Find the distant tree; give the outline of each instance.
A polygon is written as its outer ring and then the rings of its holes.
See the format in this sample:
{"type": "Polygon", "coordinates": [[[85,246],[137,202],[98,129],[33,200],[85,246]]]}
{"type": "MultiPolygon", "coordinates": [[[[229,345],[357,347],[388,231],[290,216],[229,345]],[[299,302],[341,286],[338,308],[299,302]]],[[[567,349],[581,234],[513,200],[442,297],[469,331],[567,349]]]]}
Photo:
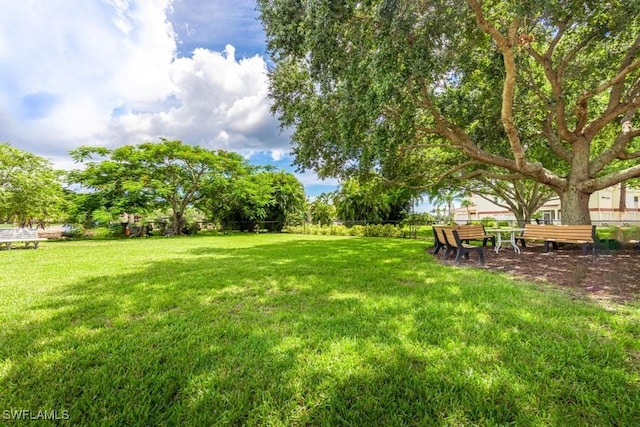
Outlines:
{"type": "Polygon", "coordinates": [[[530,223],[533,216],[546,202],[557,196],[550,188],[545,186],[538,182],[531,180],[494,180],[486,178],[480,178],[474,187],[476,194],[500,207],[507,209],[513,213],[519,226],[530,223]]]}
{"type": "Polygon", "coordinates": [[[388,213],[385,221],[399,221],[405,218],[412,210],[414,200],[417,198],[416,191],[407,187],[399,186],[394,186],[390,187],[388,186],[382,189],[384,196],[385,203],[388,205],[388,213]]]}
{"type": "Polygon", "coordinates": [[[467,199],[463,199],[461,202],[461,207],[465,208],[466,209],[467,217],[467,223],[470,223],[471,221],[471,213],[470,209],[473,204],[471,200],[467,199]]]}
{"type": "Polygon", "coordinates": [[[350,179],[343,182],[334,195],[334,201],[336,208],[336,215],[341,221],[350,222],[356,222],[379,223],[385,219],[389,211],[389,207],[380,193],[373,191],[371,187],[366,184],[362,184],[354,179],[350,179]]]}
{"type": "Polygon", "coordinates": [[[203,198],[210,183],[221,177],[230,177],[243,161],[240,155],[223,151],[211,151],[201,147],[184,144],[180,141],[171,141],[163,139],[157,143],[148,142],[137,145],[127,145],[111,150],[101,147],[81,147],[71,152],[73,159],[86,165],[86,169],[74,171],[72,177],[75,181],[92,190],[99,193],[103,200],[111,200],[111,208],[116,208],[122,211],[148,210],[156,208],[167,208],[171,213],[172,224],[175,234],[181,234],[185,225],[184,214],[187,208],[196,204],[203,198]],[[94,156],[100,159],[94,160],[94,156]]]}
{"type": "Polygon", "coordinates": [[[210,181],[203,189],[204,196],[198,201],[197,206],[206,213],[213,220],[223,225],[250,231],[256,228],[260,222],[266,222],[270,231],[281,231],[285,223],[302,215],[304,211],[305,195],[303,186],[292,174],[281,171],[276,171],[269,167],[256,167],[250,166],[245,163],[236,163],[232,169],[234,174],[220,176],[210,181]]]}
{"type": "Polygon", "coordinates": [[[336,215],[341,221],[376,223],[401,220],[410,212],[415,193],[416,192],[405,187],[398,187],[388,186],[379,175],[371,175],[367,181],[361,181],[354,178],[345,180],[334,194],[334,203],[336,207],[336,215]]]}
{"type": "Polygon", "coordinates": [[[327,193],[323,193],[316,197],[314,201],[309,204],[309,211],[311,222],[315,224],[326,225],[330,224],[334,218],[336,213],[336,209],[332,202],[332,195],[327,193]]]}
{"type": "Polygon", "coordinates": [[[440,189],[431,191],[428,195],[428,200],[435,208],[442,208],[439,212],[443,212],[447,221],[453,221],[453,210],[455,201],[464,199],[466,192],[457,188],[440,188],[440,189]]]}
{"type": "Polygon", "coordinates": [[[48,220],[57,219],[61,216],[65,198],[61,178],[62,172],[54,169],[51,162],[41,157],[16,148],[7,143],[0,143],[0,219],[5,222],[15,220],[22,226],[35,223],[42,223],[48,220]]]}
{"type": "Polygon", "coordinates": [[[304,212],[306,198],[303,186],[294,175],[283,171],[265,171],[259,173],[260,178],[269,183],[271,200],[267,208],[266,220],[271,222],[270,229],[273,231],[281,231],[286,224],[301,217],[304,212]]]}
{"type": "Polygon", "coordinates": [[[264,221],[268,214],[268,207],[272,202],[270,181],[258,175],[256,168],[243,163],[238,165],[234,174],[227,177],[220,176],[213,180],[203,189],[205,196],[198,201],[197,206],[213,221],[219,223],[225,227],[238,228],[242,230],[253,230],[259,221],[264,221]]]}

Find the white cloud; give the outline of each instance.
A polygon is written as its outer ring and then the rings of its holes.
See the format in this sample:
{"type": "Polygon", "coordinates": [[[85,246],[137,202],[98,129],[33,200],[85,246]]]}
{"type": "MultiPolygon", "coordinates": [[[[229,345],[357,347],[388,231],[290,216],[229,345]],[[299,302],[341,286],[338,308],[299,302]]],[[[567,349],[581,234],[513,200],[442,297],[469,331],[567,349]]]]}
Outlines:
{"type": "Polygon", "coordinates": [[[0,141],[8,141],[18,147],[59,161],[69,150],[81,145],[105,145],[110,146],[156,140],[160,137],[175,138],[188,143],[243,152],[274,150],[276,158],[288,151],[288,134],[280,135],[277,120],[270,115],[265,60],[260,56],[236,59],[234,46],[228,45],[223,53],[196,48],[190,57],[177,57],[176,36],[167,16],[171,9],[171,0],[84,0],[71,6],[67,0],[30,1],[23,0],[4,3],[0,22],[0,141]]]}
{"type": "Polygon", "coordinates": [[[73,13],[69,13],[70,4],[64,0],[48,0],[47,2],[33,1],[7,2],[0,17],[0,38],[3,48],[0,54],[0,107],[11,126],[0,130],[0,140],[6,140],[21,148],[40,154],[59,155],[81,144],[105,144],[111,142],[100,138],[108,131],[112,109],[126,102],[157,102],[163,100],[174,91],[169,74],[176,47],[172,29],[165,16],[169,0],[131,2],[121,1],[84,1],[73,5],[73,13]],[[46,109],[42,105],[43,93],[48,95],[46,109]]]}
{"type": "MultiPolygon", "coordinates": [[[[0,142],[8,141],[18,148],[49,158],[58,167],[67,169],[75,167],[67,151],[82,145],[103,145],[111,147],[157,140],[164,137],[212,148],[236,151],[249,158],[255,153],[268,153],[265,160],[287,165],[290,132],[281,133],[277,121],[270,113],[266,62],[262,56],[239,57],[232,43],[239,43],[243,52],[264,52],[264,47],[255,46],[256,38],[264,37],[259,25],[249,14],[255,7],[252,0],[222,0],[214,2],[202,2],[198,0],[83,0],[72,4],[67,0],[16,0],[3,2],[0,18],[0,142]],[[193,19],[193,40],[184,40],[190,32],[184,32],[180,41],[170,20],[174,6],[180,9],[180,26],[189,27],[189,19],[193,19]],[[222,52],[200,48],[188,49],[187,56],[180,56],[177,49],[182,42],[204,46],[226,46],[222,52]],[[206,34],[215,34],[214,40],[205,41],[206,34]]],[[[307,186],[337,185],[335,180],[320,181],[313,173],[295,174],[307,186]]]]}
{"type": "Polygon", "coordinates": [[[331,186],[337,187],[339,184],[339,180],[332,178],[328,178],[324,180],[320,180],[314,173],[310,172],[296,172],[294,175],[303,185],[308,186],[314,185],[331,186]]]}

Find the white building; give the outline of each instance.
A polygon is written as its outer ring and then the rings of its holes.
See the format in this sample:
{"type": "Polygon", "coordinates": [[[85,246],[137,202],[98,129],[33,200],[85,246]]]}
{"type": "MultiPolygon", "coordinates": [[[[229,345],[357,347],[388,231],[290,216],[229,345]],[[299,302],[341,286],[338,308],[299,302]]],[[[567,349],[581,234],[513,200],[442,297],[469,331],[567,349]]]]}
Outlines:
{"type": "MultiPolygon", "coordinates": [[[[589,204],[592,222],[597,225],[609,223],[616,224],[626,223],[640,225],[640,188],[631,188],[627,186],[626,193],[626,211],[621,212],[619,208],[620,198],[620,184],[612,187],[593,193],[590,199],[589,204]]],[[[512,212],[475,194],[470,197],[471,204],[470,208],[462,207],[453,210],[454,222],[461,224],[470,221],[479,221],[483,218],[490,217],[498,221],[516,222],[515,217],[512,212]]],[[[560,223],[562,218],[560,199],[556,197],[547,202],[538,211],[545,223],[560,223]]]]}

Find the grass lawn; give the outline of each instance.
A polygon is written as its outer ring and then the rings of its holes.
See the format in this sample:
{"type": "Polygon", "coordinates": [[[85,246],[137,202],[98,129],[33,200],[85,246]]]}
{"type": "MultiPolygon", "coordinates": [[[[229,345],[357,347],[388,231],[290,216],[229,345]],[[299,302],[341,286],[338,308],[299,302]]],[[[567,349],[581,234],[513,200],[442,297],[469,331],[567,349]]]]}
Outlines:
{"type": "Polygon", "coordinates": [[[0,251],[0,425],[10,417],[35,418],[57,415],[56,424],[83,425],[490,425],[637,425],[640,418],[640,305],[603,307],[555,289],[523,283],[491,272],[439,265],[425,251],[425,242],[397,239],[280,235],[239,235],[235,236],[138,239],[106,241],[43,242],[38,250],[0,251]]]}

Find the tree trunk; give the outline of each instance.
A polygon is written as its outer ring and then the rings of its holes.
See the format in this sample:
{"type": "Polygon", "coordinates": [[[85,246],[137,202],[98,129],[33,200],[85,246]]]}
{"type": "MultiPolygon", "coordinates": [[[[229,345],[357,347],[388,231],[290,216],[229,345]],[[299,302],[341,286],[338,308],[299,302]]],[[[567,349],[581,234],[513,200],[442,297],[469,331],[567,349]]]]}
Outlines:
{"type": "Polygon", "coordinates": [[[619,203],[618,212],[617,216],[619,221],[623,221],[624,219],[627,208],[626,205],[626,196],[627,190],[626,181],[625,183],[624,181],[620,183],[620,191],[619,198],[620,196],[619,203]]]}
{"type": "Polygon", "coordinates": [[[527,221],[526,217],[526,213],[521,211],[513,211],[514,217],[515,215],[516,222],[517,227],[524,227],[524,225],[527,221]]]}
{"type": "Polygon", "coordinates": [[[182,235],[183,223],[184,222],[183,217],[181,212],[177,211],[175,212],[174,213],[173,223],[174,229],[174,235],[182,235]]]}
{"type": "Polygon", "coordinates": [[[591,225],[591,220],[589,208],[589,200],[592,193],[587,193],[581,192],[574,188],[570,188],[559,194],[561,202],[561,216],[562,224],[581,225],[591,225]]]}

